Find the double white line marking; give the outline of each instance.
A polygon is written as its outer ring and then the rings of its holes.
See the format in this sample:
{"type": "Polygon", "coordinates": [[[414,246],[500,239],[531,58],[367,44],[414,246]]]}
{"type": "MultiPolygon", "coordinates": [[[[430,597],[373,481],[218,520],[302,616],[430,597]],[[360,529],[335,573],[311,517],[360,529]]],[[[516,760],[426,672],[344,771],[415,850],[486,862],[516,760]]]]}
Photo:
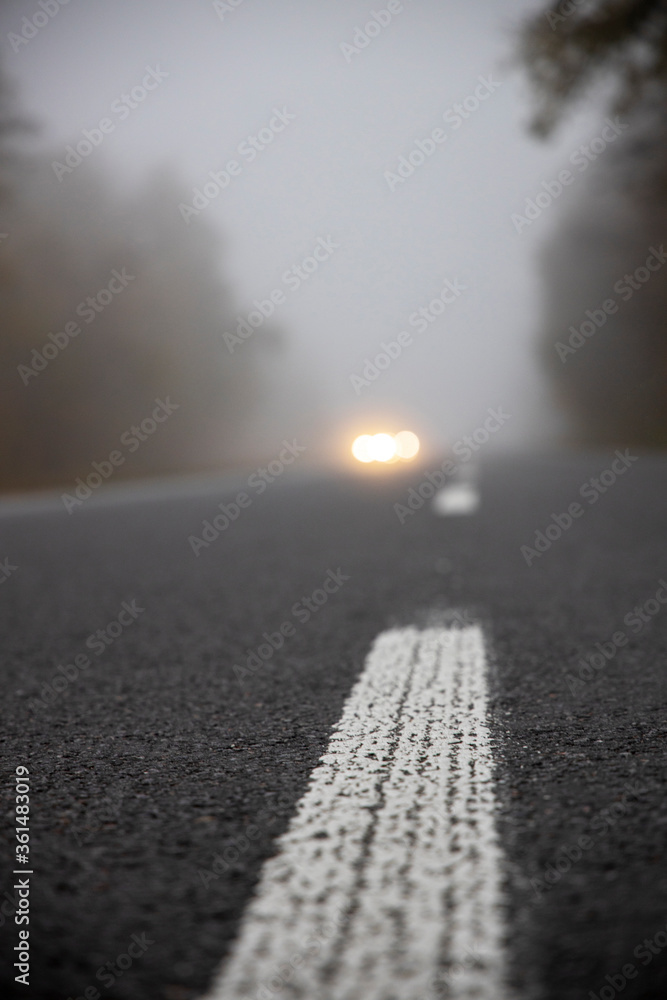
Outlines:
{"type": "Polygon", "coordinates": [[[494,827],[493,765],[487,721],[486,665],[482,632],[475,626],[463,628],[394,629],[381,634],[376,642],[287,832],[278,840],[278,854],[265,864],[255,897],[248,907],[235,945],[208,997],[218,1000],[266,1000],[273,997],[307,1000],[433,1000],[444,995],[459,1000],[500,1000],[504,996],[500,851],[494,827]]]}

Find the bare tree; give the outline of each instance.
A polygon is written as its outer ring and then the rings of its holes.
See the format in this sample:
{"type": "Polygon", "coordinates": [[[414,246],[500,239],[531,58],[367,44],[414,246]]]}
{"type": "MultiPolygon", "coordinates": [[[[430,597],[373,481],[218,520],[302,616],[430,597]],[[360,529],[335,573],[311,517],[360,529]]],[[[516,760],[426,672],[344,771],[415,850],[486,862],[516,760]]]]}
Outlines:
{"type": "Polygon", "coordinates": [[[112,470],[115,477],[227,468],[243,462],[271,376],[264,348],[277,339],[268,324],[231,356],[222,335],[236,326],[232,296],[219,273],[223,256],[218,234],[204,219],[186,227],[178,213],[178,203],[188,199],[183,185],[167,170],[160,170],[132,195],[118,196],[97,164],[87,163],[61,184],[54,175],[48,150],[28,154],[19,142],[27,127],[17,110],[13,95],[0,76],[0,449],[0,490],[70,485],[118,450],[124,459],[112,470]],[[153,433],[143,434],[142,420],[150,430],[158,400],[174,407],[153,433]]]}
{"type": "Polygon", "coordinates": [[[646,95],[667,85],[667,3],[663,0],[557,0],[526,22],[520,38],[520,54],[534,89],[538,104],[532,127],[538,134],[545,135],[551,132],[566,108],[598,81],[608,79],[613,85],[612,108],[615,113],[627,115],[640,104],[646,95]]]}
{"type": "Polygon", "coordinates": [[[570,440],[584,446],[633,445],[637,447],[667,447],[667,264],[649,272],[644,261],[657,249],[652,265],[659,261],[667,229],[667,7],[665,0],[560,0],[527,21],[520,39],[520,54],[534,87],[537,105],[531,126],[538,136],[548,136],[567,110],[586,95],[594,94],[601,106],[630,124],[621,141],[595,162],[581,179],[572,207],[565,212],[559,231],[542,253],[546,316],[542,350],[545,363],[568,418],[570,440]],[[607,315],[599,310],[604,300],[615,302],[615,311],[607,315]]]}

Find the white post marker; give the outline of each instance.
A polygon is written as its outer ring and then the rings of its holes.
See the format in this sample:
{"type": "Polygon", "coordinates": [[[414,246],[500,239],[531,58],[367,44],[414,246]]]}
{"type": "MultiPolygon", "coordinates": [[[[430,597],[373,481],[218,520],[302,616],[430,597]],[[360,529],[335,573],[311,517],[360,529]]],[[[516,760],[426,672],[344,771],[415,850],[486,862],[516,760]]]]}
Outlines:
{"type": "Polygon", "coordinates": [[[481,499],[478,485],[479,475],[479,467],[472,463],[467,463],[459,467],[456,479],[439,490],[432,500],[431,509],[437,516],[462,516],[475,514],[480,506],[481,499]]]}
{"type": "Polygon", "coordinates": [[[480,503],[480,493],[473,483],[459,482],[445,487],[438,491],[432,501],[432,511],[439,516],[449,516],[472,515],[478,510],[480,503]]]}
{"type": "Polygon", "coordinates": [[[255,896],[247,908],[236,943],[207,997],[211,1000],[429,1000],[445,995],[454,1000],[503,1000],[504,982],[501,856],[494,823],[493,762],[487,720],[486,660],[480,627],[396,628],[378,636],[287,832],[277,842],[278,853],[265,864],[255,896]]]}

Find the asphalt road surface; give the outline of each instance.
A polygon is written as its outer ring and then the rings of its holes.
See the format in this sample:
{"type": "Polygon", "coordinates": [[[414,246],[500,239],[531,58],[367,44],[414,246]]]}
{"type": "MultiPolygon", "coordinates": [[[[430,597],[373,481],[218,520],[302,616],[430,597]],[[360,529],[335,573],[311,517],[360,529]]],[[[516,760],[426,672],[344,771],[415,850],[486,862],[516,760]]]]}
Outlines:
{"type": "Polygon", "coordinates": [[[290,998],[313,1000],[430,1000],[438,997],[533,1000],[662,1000],[667,994],[667,799],[665,795],[667,670],[667,461],[659,458],[609,455],[497,459],[433,508],[421,463],[404,475],[327,480],[283,477],[238,511],[225,530],[203,528],[234,501],[243,484],[88,501],[69,514],[59,501],[0,516],[0,599],[3,638],[1,996],[6,997],[159,1000],[290,998]],[[30,800],[14,814],[17,779],[30,800]],[[27,950],[29,986],[15,980],[27,950]],[[319,934],[292,953],[294,939],[319,934]]]}

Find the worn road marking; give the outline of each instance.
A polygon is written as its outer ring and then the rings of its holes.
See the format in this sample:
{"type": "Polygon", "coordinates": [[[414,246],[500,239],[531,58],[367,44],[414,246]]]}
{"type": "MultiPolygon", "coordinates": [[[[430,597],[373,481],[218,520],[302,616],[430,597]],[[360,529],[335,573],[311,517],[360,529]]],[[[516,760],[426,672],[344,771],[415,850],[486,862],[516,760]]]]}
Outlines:
{"type": "Polygon", "coordinates": [[[266,1000],[273,997],[307,1000],[432,1000],[443,995],[458,1000],[500,1000],[504,996],[500,851],[494,827],[493,761],[487,724],[486,665],[481,629],[476,626],[462,628],[394,629],[379,635],[287,832],[277,841],[278,854],[265,864],[255,897],[246,910],[237,941],[207,997],[217,1000],[266,1000]]]}

